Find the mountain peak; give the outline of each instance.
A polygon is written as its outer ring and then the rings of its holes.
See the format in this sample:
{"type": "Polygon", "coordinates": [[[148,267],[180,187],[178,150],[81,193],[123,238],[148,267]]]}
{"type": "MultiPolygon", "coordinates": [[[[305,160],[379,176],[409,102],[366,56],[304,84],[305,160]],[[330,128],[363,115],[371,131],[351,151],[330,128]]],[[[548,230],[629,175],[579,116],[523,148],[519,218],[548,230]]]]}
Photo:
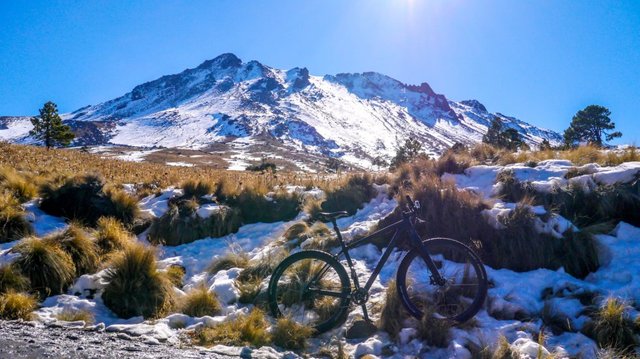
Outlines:
{"type": "Polygon", "coordinates": [[[213,59],[205,61],[196,68],[201,69],[214,67],[217,67],[223,69],[234,67],[238,67],[242,65],[242,60],[232,53],[225,53],[218,56],[213,59]]]}
{"type": "Polygon", "coordinates": [[[477,100],[473,99],[469,99],[471,100],[465,100],[459,102],[464,105],[465,105],[477,110],[484,112],[488,112],[485,106],[477,100]]]}

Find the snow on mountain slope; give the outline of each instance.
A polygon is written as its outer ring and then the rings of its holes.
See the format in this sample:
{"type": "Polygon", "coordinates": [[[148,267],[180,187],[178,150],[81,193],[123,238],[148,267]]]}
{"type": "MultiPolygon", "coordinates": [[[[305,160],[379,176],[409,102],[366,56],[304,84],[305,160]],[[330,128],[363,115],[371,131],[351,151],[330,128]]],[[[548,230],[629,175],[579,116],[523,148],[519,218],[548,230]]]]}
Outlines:
{"type": "MultiPolygon", "coordinates": [[[[418,86],[408,85],[384,75],[372,72],[318,76],[311,76],[306,68],[296,68],[286,71],[272,68],[255,61],[243,62],[233,54],[223,54],[196,67],[137,86],[130,92],[113,100],[80,109],[63,117],[73,128],[83,130],[76,144],[100,145],[109,144],[148,147],[173,147],[205,150],[225,144],[232,147],[233,141],[257,139],[302,153],[338,157],[357,165],[367,166],[375,156],[391,157],[398,146],[410,137],[420,140],[428,153],[437,154],[457,142],[468,143],[479,142],[492,118],[497,115],[506,126],[517,129],[531,145],[539,144],[544,138],[556,143],[561,137],[555,132],[541,129],[511,117],[488,112],[484,106],[475,100],[458,102],[447,100],[444,95],[436,94],[426,82],[418,86]]],[[[25,143],[28,124],[18,121],[0,120],[0,138],[25,143]]]]}

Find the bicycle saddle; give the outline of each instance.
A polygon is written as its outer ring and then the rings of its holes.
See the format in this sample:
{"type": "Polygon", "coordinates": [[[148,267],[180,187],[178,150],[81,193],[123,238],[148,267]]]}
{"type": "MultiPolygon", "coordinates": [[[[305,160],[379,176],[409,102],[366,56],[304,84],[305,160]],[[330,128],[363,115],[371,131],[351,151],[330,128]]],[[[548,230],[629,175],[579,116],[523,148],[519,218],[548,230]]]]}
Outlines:
{"type": "Polygon", "coordinates": [[[348,217],[349,215],[347,211],[339,211],[335,212],[322,212],[318,213],[318,218],[323,221],[328,221],[344,217],[348,217]]]}

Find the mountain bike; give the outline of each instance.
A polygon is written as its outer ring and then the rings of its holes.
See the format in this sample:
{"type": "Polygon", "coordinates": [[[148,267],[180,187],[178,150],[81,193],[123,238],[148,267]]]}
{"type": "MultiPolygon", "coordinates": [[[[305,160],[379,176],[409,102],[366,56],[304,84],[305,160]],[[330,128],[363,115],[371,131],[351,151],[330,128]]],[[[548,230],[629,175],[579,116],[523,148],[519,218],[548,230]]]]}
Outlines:
{"type": "Polygon", "coordinates": [[[417,318],[422,318],[426,312],[439,319],[460,322],[466,321],[475,315],[483,305],[487,292],[487,276],[480,258],[465,244],[449,238],[421,239],[415,228],[415,223],[425,223],[418,217],[419,201],[414,202],[407,196],[407,207],[402,214],[402,219],[360,239],[345,243],[337,224],[337,219],[348,216],[347,212],[320,213],[319,219],[332,224],[341,248],[337,255],[315,250],[302,250],[287,257],[278,265],[272,274],[268,289],[268,298],[270,310],[275,317],[288,316],[297,322],[312,327],[320,334],[341,324],[346,320],[351,302],[362,307],[364,319],[371,322],[366,306],[371,288],[394,249],[410,248],[400,262],[396,276],[397,293],[408,313],[417,318]],[[361,286],[349,250],[369,242],[376,236],[392,234],[391,238],[379,261],[365,284],[361,286]],[[339,260],[343,255],[351,275],[350,279],[344,266],[339,260]]]}

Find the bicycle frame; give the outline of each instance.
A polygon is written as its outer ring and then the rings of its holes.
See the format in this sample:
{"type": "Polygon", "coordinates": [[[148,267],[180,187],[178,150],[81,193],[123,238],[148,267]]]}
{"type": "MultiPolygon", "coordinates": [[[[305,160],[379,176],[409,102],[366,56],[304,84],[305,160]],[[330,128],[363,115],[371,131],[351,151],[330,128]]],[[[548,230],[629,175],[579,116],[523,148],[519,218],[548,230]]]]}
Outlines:
{"type": "Polygon", "coordinates": [[[374,232],[360,239],[347,243],[343,239],[340,231],[335,220],[331,221],[342,248],[340,252],[335,255],[336,259],[344,253],[346,259],[350,270],[352,279],[356,290],[361,290],[360,286],[349,251],[349,250],[371,241],[375,237],[381,234],[395,230],[394,234],[382,256],[371,275],[362,289],[368,293],[377,277],[386,263],[393,250],[397,247],[399,239],[399,234],[404,231],[408,232],[410,245],[420,253],[432,275],[432,280],[436,283],[441,283],[444,281],[431,258],[426,246],[423,245],[411,219],[415,216],[415,212],[412,211],[408,212],[403,212],[403,219],[396,222],[374,232]]]}

